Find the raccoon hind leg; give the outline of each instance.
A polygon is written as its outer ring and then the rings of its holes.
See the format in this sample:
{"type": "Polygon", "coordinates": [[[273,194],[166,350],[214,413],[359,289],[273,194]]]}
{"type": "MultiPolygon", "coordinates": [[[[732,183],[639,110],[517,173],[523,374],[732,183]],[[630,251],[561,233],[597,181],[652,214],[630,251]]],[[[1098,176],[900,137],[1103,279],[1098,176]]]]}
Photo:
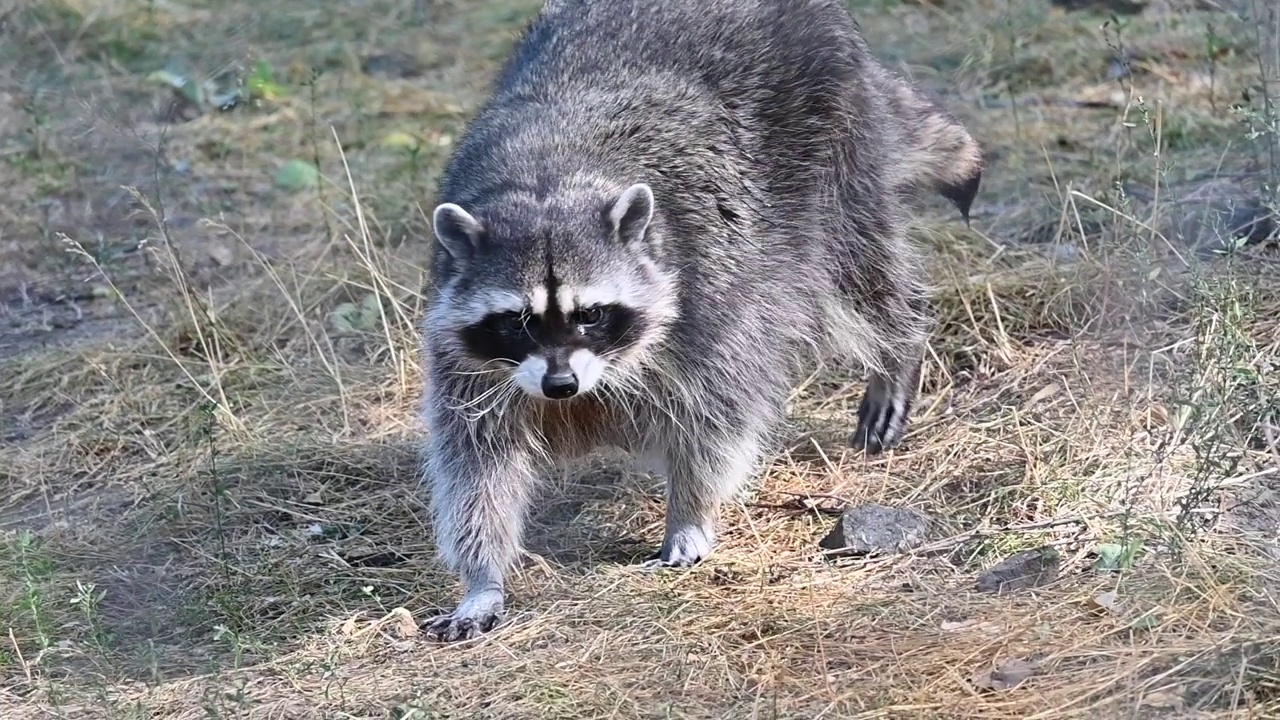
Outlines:
{"type": "Polygon", "coordinates": [[[861,228],[854,236],[858,240],[847,242],[837,266],[837,286],[845,300],[846,310],[856,321],[847,327],[850,336],[845,340],[871,369],[871,376],[858,410],[857,425],[849,441],[853,448],[874,455],[899,446],[907,430],[908,418],[917,393],[930,315],[926,291],[905,240],[890,229],[887,222],[861,228]]]}

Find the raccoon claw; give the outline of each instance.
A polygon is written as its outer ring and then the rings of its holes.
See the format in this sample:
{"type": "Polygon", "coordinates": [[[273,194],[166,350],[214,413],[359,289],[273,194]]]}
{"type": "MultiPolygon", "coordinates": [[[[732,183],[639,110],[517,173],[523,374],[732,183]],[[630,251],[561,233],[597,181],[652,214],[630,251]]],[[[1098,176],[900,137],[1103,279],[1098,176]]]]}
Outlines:
{"type": "Polygon", "coordinates": [[[665,569],[673,569],[690,567],[698,563],[703,559],[699,556],[691,557],[679,557],[664,559],[660,551],[654,553],[637,565],[640,569],[651,571],[665,569]]]}
{"type": "Polygon", "coordinates": [[[479,618],[463,617],[459,618],[452,615],[445,615],[431,621],[426,631],[428,638],[438,641],[449,643],[473,639],[493,629],[502,620],[497,614],[479,618]]]}
{"type": "Polygon", "coordinates": [[[684,529],[670,532],[661,549],[639,564],[640,568],[648,570],[690,567],[702,561],[712,551],[713,535],[701,527],[691,526],[684,529]]]}
{"type": "Polygon", "coordinates": [[[850,445],[856,450],[864,451],[868,456],[874,456],[899,446],[905,434],[905,408],[897,408],[894,403],[876,400],[870,393],[862,401],[858,414],[858,424],[850,440],[850,445]]]}
{"type": "Polygon", "coordinates": [[[429,639],[450,643],[458,641],[474,639],[498,626],[504,618],[503,601],[500,590],[495,598],[492,592],[483,593],[471,598],[466,598],[453,613],[437,617],[428,622],[426,634],[429,639]]]}
{"type": "Polygon", "coordinates": [[[850,443],[855,450],[863,451],[869,456],[877,455],[886,450],[895,448],[901,443],[901,436],[886,438],[876,431],[870,428],[869,425],[860,423],[852,437],[850,443]]]}

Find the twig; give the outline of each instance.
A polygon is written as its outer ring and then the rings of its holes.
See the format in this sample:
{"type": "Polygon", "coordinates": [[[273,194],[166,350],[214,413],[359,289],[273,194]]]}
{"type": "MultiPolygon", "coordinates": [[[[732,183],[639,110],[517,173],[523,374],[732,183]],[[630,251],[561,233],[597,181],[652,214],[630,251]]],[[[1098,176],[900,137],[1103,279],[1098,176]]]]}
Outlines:
{"type": "Polygon", "coordinates": [[[22,668],[25,675],[26,679],[29,684],[33,683],[33,678],[28,664],[24,657],[19,644],[16,638],[12,627],[8,629],[9,637],[19,663],[22,668]]]}
{"type": "Polygon", "coordinates": [[[972,540],[1012,533],[1022,533],[1035,532],[1070,525],[1085,525],[1092,521],[1123,515],[1125,510],[1117,510],[1097,515],[1087,516],[1076,516],[1015,525],[1008,525],[985,530],[976,528],[914,549],[912,554],[924,554],[954,548],[972,540]]]}
{"type": "MultiPolygon", "coordinates": [[[[1084,525],[1091,521],[1124,515],[1125,510],[1118,510],[1096,515],[1061,518],[1030,523],[1003,526],[990,529],[977,528],[915,548],[902,555],[895,556],[875,555],[862,560],[868,563],[885,561],[895,558],[912,557],[935,553],[956,548],[972,540],[1014,533],[1023,533],[1036,532],[1068,525],[1084,525]]],[[[836,548],[829,550],[823,550],[824,554],[841,553],[849,548],[836,548]]]]}
{"type": "Polygon", "coordinates": [[[815,512],[830,515],[838,515],[844,511],[837,508],[831,508],[809,505],[805,504],[800,501],[794,501],[789,504],[780,504],[750,503],[748,507],[763,509],[782,510],[796,512],[815,512]]]}
{"type": "Polygon", "coordinates": [[[838,515],[843,512],[844,508],[855,504],[849,499],[839,496],[816,493],[798,493],[786,491],[773,491],[777,494],[791,496],[796,499],[788,503],[779,504],[759,503],[749,503],[748,507],[765,509],[786,510],[796,512],[807,512],[812,511],[824,514],[838,515]],[[838,508],[824,507],[805,502],[805,500],[821,499],[837,501],[844,507],[838,508]]]}

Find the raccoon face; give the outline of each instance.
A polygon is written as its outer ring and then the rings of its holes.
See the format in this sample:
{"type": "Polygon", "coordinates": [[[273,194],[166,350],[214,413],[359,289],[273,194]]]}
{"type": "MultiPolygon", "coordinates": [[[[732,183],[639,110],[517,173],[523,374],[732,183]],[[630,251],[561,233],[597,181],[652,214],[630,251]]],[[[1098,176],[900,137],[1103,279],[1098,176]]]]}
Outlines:
{"type": "Polygon", "coordinates": [[[441,291],[436,332],[447,336],[454,354],[466,358],[475,373],[491,373],[513,383],[530,396],[546,400],[565,400],[590,393],[611,379],[622,380],[643,362],[675,316],[675,277],[657,267],[653,255],[659,241],[653,221],[653,194],[647,185],[636,184],[613,196],[579,192],[562,197],[536,200],[531,196],[510,196],[491,202],[473,215],[456,204],[444,203],[433,212],[434,231],[453,268],[453,278],[441,291]]]}
{"type": "Polygon", "coordinates": [[[516,384],[529,395],[555,400],[567,399],[593,390],[603,377],[609,360],[631,347],[642,330],[644,321],[636,310],[617,302],[572,307],[567,313],[557,305],[550,304],[540,313],[536,303],[517,310],[490,312],[478,322],[464,327],[460,333],[463,345],[478,359],[504,359],[516,363],[512,375],[516,384]]]}

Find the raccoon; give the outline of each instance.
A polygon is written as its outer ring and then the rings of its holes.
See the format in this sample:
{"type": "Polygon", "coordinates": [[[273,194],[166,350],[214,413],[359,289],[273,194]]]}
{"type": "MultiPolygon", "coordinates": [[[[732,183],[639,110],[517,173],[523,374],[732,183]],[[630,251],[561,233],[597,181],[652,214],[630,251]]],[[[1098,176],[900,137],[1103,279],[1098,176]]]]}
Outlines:
{"type": "Polygon", "coordinates": [[[850,444],[871,455],[899,445],[915,394],[930,317],[921,260],[906,238],[907,206],[914,193],[932,191],[952,200],[967,222],[984,167],[980,149],[964,127],[932,100],[874,61],[848,9],[838,0],[549,0],[529,23],[446,163],[433,213],[432,296],[423,321],[426,441],[424,467],[439,554],[466,586],[460,605],[429,623],[428,635],[450,642],[487,632],[504,617],[504,578],[519,556],[523,526],[541,476],[555,465],[606,446],[629,451],[666,478],[665,538],[643,568],[685,567],[712,552],[720,507],[754,477],[781,424],[789,390],[818,361],[861,367],[870,375],[850,444]]]}

